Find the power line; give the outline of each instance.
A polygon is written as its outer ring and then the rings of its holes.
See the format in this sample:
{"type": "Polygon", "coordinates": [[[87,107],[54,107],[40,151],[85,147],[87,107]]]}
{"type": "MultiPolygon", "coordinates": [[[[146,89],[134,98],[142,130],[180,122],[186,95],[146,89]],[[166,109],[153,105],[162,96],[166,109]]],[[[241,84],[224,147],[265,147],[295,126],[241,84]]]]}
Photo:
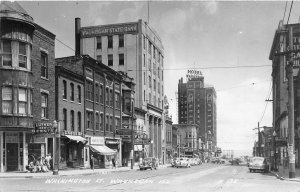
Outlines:
{"type": "MultiPolygon", "coordinates": [[[[268,92],[267,99],[265,100],[268,100],[269,100],[271,95],[272,89],[272,81],[270,81],[270,86],[268,92]]],[[[264,117],[268,103],[267,101],[266,102],[265,107],[261,117],[259,123],[261,123],[264,117]]]]}
{"type": "Polygon", "coordinates": [[[293,6],[293,2],[292,0],[289,12],[288,20],[287,21],[287,25],[288,25],[290,17],[290,14],[293,6]]]}
{"type": "Polygon", "coordinates": [[[228,88],[219,90],[215,90],[217,91],[221,91],[233,89],[243,87],[253,86],[257,84],[269,81],[271,80],[265,80],[267,81],[255,82],[257,83],[254,82],[246,85],[242,85],[228,88]]]}

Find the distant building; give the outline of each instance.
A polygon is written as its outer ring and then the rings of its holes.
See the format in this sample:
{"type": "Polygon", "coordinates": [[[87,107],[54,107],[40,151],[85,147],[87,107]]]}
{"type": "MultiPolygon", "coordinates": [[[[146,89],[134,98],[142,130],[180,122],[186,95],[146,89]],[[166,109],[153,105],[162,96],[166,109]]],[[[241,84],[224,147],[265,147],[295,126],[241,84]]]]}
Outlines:
{"type": "Polygon", "coordinates": [[[55,35],[42,27],[35,23],[33,19],[17,2],[3,1],[0,5],[0,93],[1,91],[0,102],[1,107],[0,114],[0,172],[11,171],[24,171],[29,162],[40,157],[45,157],[51,146],[53,134],[53,122],[55,119],[55,70],[54,60],[55,56],[54,50],[55,46],[55,35]]]}
{"type": "Polygon", "coordinates": [[[204,77],[200,71],[192,70],[188,70],[187,79],[186,83],[183,82],[183,78],[180,79],[178,85],[178,123],[181,124],[193,125],[194,124],[198,125],[197,132],[197,140],[203,143],[204,145],[203,147],[199,145],[202,152],[210,152],[212,156],[216,150],[217,142],[217,127],[216,98],[216,94],[215,90],[213,86],[209,86],[204,84],[204,77]]]}
{"type": "Polygon", "coordinates": [[[136,22],[123,23],[104,25],[80,27],[80,30],[75,35],[81,39],[76,41],[82,46],[77,46],[76,51],[88,55],[111,68],[117,71],[121,71],[125,73],[130,77],[134,79],[135,87],[135,107],[139,109],[134,111],[146,111],[145,117],[136,114],[137,127],[133,127],[136,131],[139,127],[152,141],[149,145],[148,155],[162,159],[164,155],[162,149],[162,143],[165,130],[165,122],[163,112],[164,102],[163,104],[164,94],[164,76],[163,72],[164,64],[164,50],[162,42],[160,38],[154,30],[145,22],[139,20],[136,22]]]}

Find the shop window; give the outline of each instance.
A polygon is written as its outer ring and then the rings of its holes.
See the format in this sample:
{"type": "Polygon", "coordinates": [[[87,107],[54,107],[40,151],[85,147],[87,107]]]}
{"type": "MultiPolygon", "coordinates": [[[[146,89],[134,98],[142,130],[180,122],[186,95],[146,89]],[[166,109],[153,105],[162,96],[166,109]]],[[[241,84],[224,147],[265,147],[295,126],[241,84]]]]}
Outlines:
{"type": "Polygon", "coordinates": [[[71,110],[70,115],[70,125],[71,131],[74,131],[75,129],[75,123],[74,116],[74,112],[75,111],[71,110]]]}
{"type": "Polygon", "coordinates": [[[123,35],[119,35],[119,47],[124,47],[124,35],[122,34],[123,35]]]}
{"type": "Polygon", "coordinates": [[[70,100],[73,101],[74,101],[74,84],[72,83],[70,83],[71,92],[70,96],[70,100]]]}
{"type": "Polygon", "coordinates": [[[124,54],[119,54],[119,65],[124,65],[124,54]]]}
{"type": "Polygon", "coordinates": [[[64,130],[67,130],[67,109],[63,109],[63,126],[64,130]]]}
{"type": "Polygon", "coordinates": [[[77,131],[80,132],[81,132],[81,112],[78,112],[77,119],[77,131]]]}
{"type": "Polygon", "coordinates": [[[20,42],[19,45],[19,67],[26,68],[27,68],[27,53],[26,44],[22,42],[20,42]]]}
{"type": "Polygon", "coordinates": [[[27,93],[26,89],[24,89],[20,88],[19,90],[18,105],[19,109],[18,109],[19,114],[26,114],[27,102],[27,93]]]}
{"type": "Polygon", "coordinates": [[[41,93],[41,106],[42,110],[41,117],[44,118],[48,118],[48,94],[44,93],[41,93]]]}
{"type": "Polygon", "coordinates": [[[46,78],[48,78],[48,57],[47,53],[43,52],[41,52],[41,77],[46,78]]]}
{"type": "Polygon", "coordinates": [[[4,66],[10,66],[11,68],[12,64],[12,52],[11,41],[7,40],[3,40],[2,45],[2,47],[0,42],[0,49],[2,53],[0,55],[0,61],[3,67],[4,66]]]}
{"type": "Polygon", "coordinates": [[[113,36],[108,36],[108,48],[113,48],[113,36]]]}
{"type": "Polygon", "coordinates": [[[97,37],[97,49],[102,49],[102,41],[101,37],[97,37]]]}
{"type": "Polygon", "coordinates": [[[2,90],[2,113],[5,114],[12,114],[12,88],[8,87],[3,87],[2,90]]]}

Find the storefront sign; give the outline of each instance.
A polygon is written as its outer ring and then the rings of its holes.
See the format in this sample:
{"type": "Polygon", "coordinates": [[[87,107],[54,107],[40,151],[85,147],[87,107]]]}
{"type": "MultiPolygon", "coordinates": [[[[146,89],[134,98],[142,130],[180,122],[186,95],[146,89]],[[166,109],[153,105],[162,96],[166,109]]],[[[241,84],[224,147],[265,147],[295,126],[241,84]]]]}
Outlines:
{"type": "Polygon", "coordinates": [[[122,34],[137,34],[138,32],[138,23],[127,23],[129,24],[104,26],[98,27],[82,28],[81,31],[81,35],[84,39],[86,37],[99,36],[105,35],[122,34]]]}
{"type": "Polygon", "coordinates": [[[131,135],[132,130],[130,129],[117,129],[116,132],[117,135],[131,135]]]}
{"type": "Polygon", "coordinates": [[[90,144],[93,145],[104,145],[105,141],[104,143],[104,137],[91,137],[90,140],[90,144]]]}
{"type": "Polygon", "coordinates": [[[62,135],[69,135],[80,136],[84,137],[84,133],[82,132],[66,131],[64,130],[62,133],[62,135]]]}
{"type": "Polygon", "coordinates": [[[105,141],[106,144],[119,144],[120,142],[120,140],[118,139],[112,139],[106,138],[105,141]]]}
{"type": "Polygon", "coordinates": [[[5,137],[6,143],[19,143],[19,140],[18,133],[13,133],[7,132],[5,137]]]}
{"type": "Polygon", "coordinates": [[[278,147],[287,146],[287,140],[286,139],[282,139],[276,138],[275,141],[276,146],[278,147]]]}
{"type": "Polygon", "coordinates": [[[32,131],[36,134],[44,133],[51,134],[55,133],[55,129],[56,130],[53,126],[53,123],[49,122],[37,122],[39,123],[35,123],[35,129],[32,131]]]}

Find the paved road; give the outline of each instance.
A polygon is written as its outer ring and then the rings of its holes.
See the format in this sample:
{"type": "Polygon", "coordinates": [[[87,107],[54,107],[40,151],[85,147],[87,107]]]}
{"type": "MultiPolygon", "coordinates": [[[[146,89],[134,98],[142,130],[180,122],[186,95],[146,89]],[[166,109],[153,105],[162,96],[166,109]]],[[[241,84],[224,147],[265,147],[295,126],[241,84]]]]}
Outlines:
{"type": "Polygon", "coordinates": [[[285,192],[289,191],[294,192],[300,192],[300,182],[282,181],[270,174],[260,173],[250,173],[246,167],[242,166],[233,166],[205,164],[206,165],[197,166],[190,168],[168,168],[156,170],[138,171],[125,172],[101,174],[94,175],[59,177],[24,179],[0,179],[0,191],[5,192],[16,191],[20,192],[33,191],[68,191],[72,192],[83,191],[107,191],[111,192],[126,191],[179,191],[188,192],[186,191],[201,192],[228,192],[253,192],[268,192],[272,191],[285,192]]]}

